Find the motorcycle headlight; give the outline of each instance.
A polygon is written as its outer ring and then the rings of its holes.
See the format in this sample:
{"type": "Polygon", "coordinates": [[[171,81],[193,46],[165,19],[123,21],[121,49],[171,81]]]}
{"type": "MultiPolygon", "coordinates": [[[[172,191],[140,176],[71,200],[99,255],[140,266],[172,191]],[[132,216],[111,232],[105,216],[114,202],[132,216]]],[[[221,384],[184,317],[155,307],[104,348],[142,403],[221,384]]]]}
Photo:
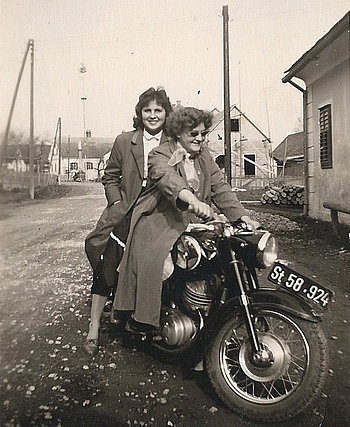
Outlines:
{"type": "Polygon", "coordinates": [[[256,254],[257,260],[264,268],[267,268],[273,265],[273,264],[277,258],[277,242],[274,236],[271,233],[267,232],[262,235],[259,241],[258,241],[256,254]]]}
{"type": "Polygon", "coordinates": [[[197,240],[191,236],[187,235],[182,235],[177,242],[174,248],[174,261],[177,266],[185,270],[192,270],[197,267],[200,262],[201,258],[201,249],[199,244],[197,240]]]}

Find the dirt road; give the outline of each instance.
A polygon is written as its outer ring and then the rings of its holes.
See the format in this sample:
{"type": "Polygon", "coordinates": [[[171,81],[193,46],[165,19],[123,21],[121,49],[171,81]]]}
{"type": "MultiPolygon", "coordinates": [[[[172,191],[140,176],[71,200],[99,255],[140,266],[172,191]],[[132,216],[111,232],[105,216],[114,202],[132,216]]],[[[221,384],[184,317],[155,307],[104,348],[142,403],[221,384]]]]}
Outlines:
{"type": "MultiPolygon", "coordinates": [[[[262,423],[254,423],[230,412],[213,395],[204,376],[193,377],[182,371],[181,366],[160,361],[138,342],[118,336],[112,337],[106,321],[102,347],[98,358],[92,362],[83,354],[81,347],[86,335],[90,304],[91,271],[84,253],[84,237],[94,226],[105,204],[102,187],[98,184],[71,184],[71,192],[61,199],[42,201],[17,207],[6,207],[0,223],[0,292],[0,423],[1,427],[48,426],[63,427],[88,426],[176,426],[180,427],[213,426],[218,427],[239,426],[263,427],[262,423]]],[[[331,350],[330,374],[323,394],[313,411],[297,419],[281,424],[285,427],[350,426],[348,409],[349,393],[349,323],[350,253],[327,245],[321,240],[304,235],[299,226],[287,221],[287,233],[277,229],[280,238],[282,258],[298,261],[294,266],[336,291],[336,301],[325,319],[324,328],[331,350]]],[[[263,216],[264,221],[277,224],[284,220],[263,216]]],[[[268,424],[273,427],[279,424],[268,424]]]]}

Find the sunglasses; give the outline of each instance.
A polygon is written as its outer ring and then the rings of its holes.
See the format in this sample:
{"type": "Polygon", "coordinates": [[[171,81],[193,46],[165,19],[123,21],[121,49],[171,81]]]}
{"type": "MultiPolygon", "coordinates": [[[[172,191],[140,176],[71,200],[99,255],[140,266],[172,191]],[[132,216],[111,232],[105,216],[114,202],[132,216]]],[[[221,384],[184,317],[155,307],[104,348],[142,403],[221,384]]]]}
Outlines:
{"type": "Polygon", "coordinates": [[[208,130],[205,131],[200,132],[198,131],[191,131],[186,134],[189,136],[195,138],[199,135],[200,135],[203,140],[209,132],[208,130]]]}

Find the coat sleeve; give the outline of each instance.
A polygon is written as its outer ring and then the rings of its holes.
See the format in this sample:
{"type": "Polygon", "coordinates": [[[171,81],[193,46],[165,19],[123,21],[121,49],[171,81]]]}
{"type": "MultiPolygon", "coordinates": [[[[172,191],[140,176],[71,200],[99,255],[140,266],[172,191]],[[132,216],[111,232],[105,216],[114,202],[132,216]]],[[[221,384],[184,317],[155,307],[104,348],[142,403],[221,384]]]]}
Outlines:
{"type": "Polygon", "coordinates": [[[113,204],[113,203],[122,199],[121,195],[120,186],[122,175],[122,150],[124,145],[125,147],[125,142],[121,134],[116,139],[113,145],[110,156],[107,163],[102,179],[102,183],[104,186],[106,197],[109,205],[113,204]]]}
{"type": "Polygon", "coordinates": [[[235,221],[244,215],[249,215],[241,204],[236,195],[232,190],[230,186],[225,179],[223,174],[219,168],[209,154],[209,161],[211,177],[211,195],[213,203],[217,206],[220,211],[222,211],[229,220],[230,221],[235,221]]]}
{"type": "Polygon", "coordinates": [[[184,206],[183,201],[179,203],[178,194],[183,189],[189,189],[188,183],[184,178],[180,176],[177,166],[170,166],[168,163],[171,156],[170,150],[165,150],[164,145],[154,148],[149,154],[148,158],[149,178],[151,181],[173,206],[177,209],[182,210],[187,209],[188,205],[184,206]]]}

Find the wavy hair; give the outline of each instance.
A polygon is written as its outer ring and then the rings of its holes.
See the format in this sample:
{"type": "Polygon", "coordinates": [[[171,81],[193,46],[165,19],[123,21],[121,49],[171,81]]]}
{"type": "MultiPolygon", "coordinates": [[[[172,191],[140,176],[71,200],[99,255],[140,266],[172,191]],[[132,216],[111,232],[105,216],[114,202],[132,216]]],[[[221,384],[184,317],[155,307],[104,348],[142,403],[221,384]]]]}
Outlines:
{"type": "Polygon", "coordinates": [[[173,109],[168,96],[166,92],[163,88],[159,88],[155,89],[154,87],[151,87],[148,89],[139,96],[139,100],[135,107],[135,115],[133,119],[133,125],[135,129],[143,129],[144,125],[142,121],[142,109],[148,105],[152,101],[156,101],[156,103],[164,108],[166,112],[166,117],[171,113],[173,109]]]}
{"type": "Polygon", "coordinates": [[[178,135],[185,131],[194,129],[196,127],[202,122],[207,130],[212,125],[213,113],[208,111],[202,110],[192,107],[179,107],[172,112],[169,116],[166,121],[167,134],[176,141],[178,139],[178,135]]]}

